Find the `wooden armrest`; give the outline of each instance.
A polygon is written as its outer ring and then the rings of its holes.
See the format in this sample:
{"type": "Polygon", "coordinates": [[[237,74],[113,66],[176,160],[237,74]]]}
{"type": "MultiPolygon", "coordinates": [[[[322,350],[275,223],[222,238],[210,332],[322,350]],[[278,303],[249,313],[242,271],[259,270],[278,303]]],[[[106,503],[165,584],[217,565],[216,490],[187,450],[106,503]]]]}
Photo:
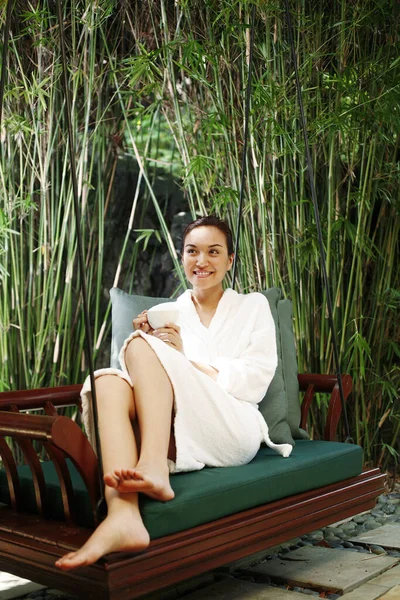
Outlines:
{"type": "MultiPolygon", "coordinates": [[[[100,496],[97,458],[92,447],[83,432],[72,419],[60,415],[52,416],[33,415],[6,411],[0,412],[0,440],[10,436],[20,445],[24,452],[31,470],[35,488],[37,504],[40,511],[44,510],[44,479],[40,463],[32,452],[31,440],[37,440],[42,442],[55,466],[59,477],[66,517],[70,518],[73,511],[73,493],[68,468],[65,462],[65,458],[69,458],[74,464],[81,476],[87,488],[93,510],[94,512],[100,496]]],[[[15,470],[12,465],[10,475],[5,463],[8,479],[15,481],[15,470]]]]}
{"type": "MultiPolygon", "coordinates": [[[[300,390],[304,391],[311,385],[315,386],[315,392],[331,392],[337,383],[337,379],[336,375],[326,374],[327,375],[315,374],[298,374],[298,378],[300,390]]],[[[342,375],[342,379],[345,377],[351,377],[347,375],[342,375]]]]}
{"type": "MultiPolygon", "coordinates": [[[[339,387],[337,377],[333,375],[307,374],[299,374],[298,378],[300,390],[305,392],[301,407],[301,420],[300,427],[306,430],[309,411],[315,393],[322,392],[331,394],[328,407],[328,413],[324,433],[324,440],[333,441],[336,439],[336,434],[338,423],[342,409],[339,387]]],[[[351,375],[342,375],[342,382],[344,398],[346,402],[352,390],[352,380],[351,375]]]]}
{"type": "Polygon", "coordinates": [[[80,393],[82,386],[80,383],[75,385],[63,386],[51,388],[42,388],[30,390],[9,391],[0,393],[0,410],[9,410],[12,406],[16,406],[20,410],[28,410],[44,408],[45,404],[49,402],[56,406],[78,405],[80,400],[80,393]]]}

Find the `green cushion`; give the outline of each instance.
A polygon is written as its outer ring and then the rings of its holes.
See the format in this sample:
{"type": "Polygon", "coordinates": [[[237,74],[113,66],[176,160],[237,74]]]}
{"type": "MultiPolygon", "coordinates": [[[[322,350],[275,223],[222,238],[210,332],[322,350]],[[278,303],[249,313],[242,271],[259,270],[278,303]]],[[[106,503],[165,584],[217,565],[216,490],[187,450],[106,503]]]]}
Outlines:
{"type": "Polygon", "coordinates": [[[359,446],[333,442],[299,440],[289,459],[284,459],[268,448],[262,448],[250,464],[239,467],[209,468],[196,472],[179,474],[171,478],[176,496],[174,500],[163,505],[146,498],[142,505],[143,518],[152,538],[160,537],[217,519],[231,514],[349,478],[360,473],[362,468],[362,450],[359,446]]]}
{"type": "Polygon", "coordinates": [[[262,292],[269,301],[271,311],[275,324],[276,339],[278,360],[277,368],[264,398],[259,405],[260,412],[262,413],[268,425],[271,440],[276,443],[288,443],[294,445],[294,441],[288,423],[288,403],[285,389],[283,367],[279,319],[277,305],[281,297],[281,290],[277,288],[270,288],[262,292]]]}
{"type": "MultiPolygon", "coordinates": [[[[78,509],[75,516],[77,524],[93,528],[94,526],[94,520],[87,491],[83,481],[79,473],[71,461],[67,459],[67,464],[69,469],[76,502],[78,509]]],[[[60,520],[64,520],[63,506],[58,476],[52,461],[41,462],[46,485],[46,501],[47,509],[50,517],[60,520]]],[[[26,512],[31,513],[36,513],[36,504],[34,488],[30,469],[28,465],[18,466],[18,471],[20,482],[22,504],[21,509],[26,512]]],[[[6,475],[5,471],[1,468],[0,473],[0,503],[10,504],[10,500],[6,475]]]]}
{"type": "Polygon", "coordinates": [[[124,341],[133,331],[133,326],[132,322],[135,317],[144,310],[149,308],[155,305],[170,301],[170,299],[133,295],[128,294],[115,287],[110,289],[110,295],[112,303],[112,332],[111,351],[110,366],[114,368],[120,368],[118,357],[119,353],[124,341]]]}
{"type": "MultiPolygon", "coordinates": [[[[241,467],[208,468],[198,471],[173,475],[170,482],[177,496],[170,502],[162,503],[143,496],[141,504],[141,510],[145,524],[153,539],[187,529],[231,514],[349,478],[360,474],[362,467],[362,449],[356,445],[333,442],[299,440],[289,459],[284,459],[269,448],[262,448],[252,462],[241,467]]],[[[62,519],[61,496],[54,467],[51,462],[45,462],[43,466],[47,483],[48,502],[54,518],[62,519]]],[[[81,523],[85,522],[89,526],[93,525],[86,491],[76,469],[69,462],[81,523]]],[[[31,509],[34,510],[34,497],[29,468],[24,466],[19,468],[23,495],[31,509]]],[[[9,502],[5,472],[0,470],[0,502],[9,502]]]]}
{"type": "Polygon", "coordinates": [[[309,439],[308,433],[300,427],[301,413],[299,401],[299,388],[298,377],[297,354],[293,329],[293,321],[292,302],[288,299],[278,300],[277,309],[279,321],[279,329],[281,345],[281,351],[285,389],[288,404],[287,421],[294,439],[309,439]]]}

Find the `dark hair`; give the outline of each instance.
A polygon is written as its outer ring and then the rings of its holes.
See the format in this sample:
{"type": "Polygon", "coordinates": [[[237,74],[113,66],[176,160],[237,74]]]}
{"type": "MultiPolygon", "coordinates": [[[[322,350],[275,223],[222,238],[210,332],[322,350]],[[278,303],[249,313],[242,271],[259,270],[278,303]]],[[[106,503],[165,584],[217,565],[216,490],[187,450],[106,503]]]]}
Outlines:
{"type": "Polygon", "coordinates": [[[181,254],[183,254],[184,250],[184,245],[186,236],[194,229],[198,227],[206,226],[211,227],[215,227],[221,231],[225,236],[227,245],[228,255],[234,254],[234,249],[231,229],[227,223],[214,215],[204,216],[198,218],[187,225],[183,233],[182,241],[181,254]]]}

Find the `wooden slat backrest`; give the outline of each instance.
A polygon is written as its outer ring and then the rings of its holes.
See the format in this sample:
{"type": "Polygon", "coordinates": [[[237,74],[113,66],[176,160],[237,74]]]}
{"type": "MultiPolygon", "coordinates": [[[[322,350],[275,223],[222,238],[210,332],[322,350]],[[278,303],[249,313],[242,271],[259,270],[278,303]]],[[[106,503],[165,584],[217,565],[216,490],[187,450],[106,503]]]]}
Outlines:
{"type": "MultiPolygon", "coordinates": [[[[66,417],[57,415],[54,408],[47,405],[45,409],[53,415],[31,415],[24,413],[15,413],[15,407],[9,411],[0,411],[0,438],[11,437],[22,448],[31,471],[34,485],[37,508],[40,515],[46,515],[45,501],[46,497],[44,477],[39,460],[32,443],[35,439],[43,444],[55,466],[59,478],[65,517],[68,522],[72,522],[75,515],[73,490],[68,468],[65,459],[69,458],[74,464],[81,476],[87,488],[94,516],[100,496],[97,459],[92,447],[78,425],[72,420],[66,417]]],[[[9,459],[8,479],[17,491],[19,485],[12,479],[17,477],[12,463],[9,459]]],[[[20,508],[16,498],[14,504],[15,508],[20,508]]],[[[10,459],[9,453],[5,449],[5,457],[10,459]]]]}

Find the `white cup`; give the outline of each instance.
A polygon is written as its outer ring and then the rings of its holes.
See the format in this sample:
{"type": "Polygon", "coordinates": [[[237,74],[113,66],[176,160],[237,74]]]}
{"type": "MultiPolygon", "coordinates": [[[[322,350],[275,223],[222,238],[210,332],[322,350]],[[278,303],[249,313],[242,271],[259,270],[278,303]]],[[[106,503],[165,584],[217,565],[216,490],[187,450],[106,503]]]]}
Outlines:
{"type": "Polygon", "coordinates": [[[176,302],[168,302],[161,304],[157,305],[150,308],[147,313],[148,322],[153,329],[157,329],[165,327],[167,323],[177,324],[179,319],[179,309],[176,302]]]}

